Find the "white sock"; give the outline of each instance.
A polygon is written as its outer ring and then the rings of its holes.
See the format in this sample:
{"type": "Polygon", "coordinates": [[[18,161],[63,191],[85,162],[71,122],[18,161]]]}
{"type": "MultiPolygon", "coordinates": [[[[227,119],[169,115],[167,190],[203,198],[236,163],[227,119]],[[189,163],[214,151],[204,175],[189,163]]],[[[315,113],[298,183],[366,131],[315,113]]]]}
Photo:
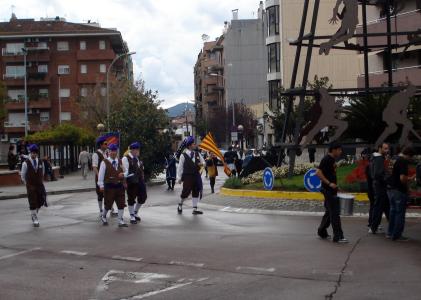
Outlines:
{"type": "Polygon", "coordinates": [[[131,216],[134,215],[135,211],[134,213],[134,206],[128,206],[128,209],[131,216]]]}
{"type": "Polygon", "coordinates": [[[134,213],[137,214],[142,205],[142,204],[137,203],[135,204],[134,213]]]}
{"type": "Polygon", "coordinates": [[[108,218],[107,217],[108,210],[106,209],[104,209],[102,215],[104,218],[108,218]]]}
{"type": "Polygon", "coordinates": [[[101,213],[103,210],[103,201],[98,201],[98,206],[101,213]]]}
{"type": "Polygon", "coordinates": [[[199,198],[192,198],[193,206],[195,208],[197,208],[199,200],[199,198]]]}
{"type": "Polygon", "coordinates": [[[31,210],[31,216],[37,216],[37,210],[31,210]]]}
{"type": "Polygon", "coordinates": [[[124,209],[119,209],[118,212],[118,218],[120,222],[123,222],[124,209]]]}

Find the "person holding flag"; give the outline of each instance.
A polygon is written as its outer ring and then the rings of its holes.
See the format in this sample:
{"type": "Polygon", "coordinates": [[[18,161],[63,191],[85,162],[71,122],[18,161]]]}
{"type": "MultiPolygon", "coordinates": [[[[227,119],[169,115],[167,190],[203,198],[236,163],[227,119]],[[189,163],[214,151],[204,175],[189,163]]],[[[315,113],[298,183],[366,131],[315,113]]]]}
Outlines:
{"type": "Polygon", "coordinates": [[[184,141],[186,148],[184,152],[180,156],[179,165],[177,171],[177,176],[179,184],[183,183],[183,187],[181,195],[181,200],[177,207],[177,211],[180,215],[182,212],[182,207],[185,200],[192,194],[193,210],[193,215],[199,215],[204,213],[198,209],[199,197],[203,189],[203,186],[200,171],[205,165],[205,161],[199,152],[194,150],[196,147],[195,140],[192,136],[188,136],[184,141]]]}
{"type": "Polygon", "coordinates": [[[211,133],[208,133],[202,141],[200,145],[199,146],[200,149],[205,150],[211,152],[218,158],[221,160],[224,166],[224,172],[227,176],[231,176],[231,171],[224,159],[224,157],[218,147],[211,133]]]}

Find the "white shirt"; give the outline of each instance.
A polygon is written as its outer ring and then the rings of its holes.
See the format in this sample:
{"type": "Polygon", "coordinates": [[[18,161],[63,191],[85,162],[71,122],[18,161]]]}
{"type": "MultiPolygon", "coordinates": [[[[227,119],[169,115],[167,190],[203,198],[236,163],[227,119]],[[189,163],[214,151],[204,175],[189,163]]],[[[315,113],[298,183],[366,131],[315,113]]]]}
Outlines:
{"type": "MultiPolygon", "coordinates": [[[[129,174],[129,162],[127,157],[125,155],[122,159],[122,163],[124,172],[124,177],[127,178],[132,176],[135,174],[129,174]]],[[[135,157],[130,153],[130,151],[128,155],[133,159],[135,157]]],[[[138,166],[140,167],[140,161],[138,157],[137,158],[138,162],[138,166]]]]}
{"type": "MultiPolygon", "coordinates": [[[[24,184],[26,184],[26,178],[28,167],[26,161],[24,161],[22,165],[21,174],[21,179],[24,184]]],[[[36,172],[37,172],[37,167],[39,167],[41,165],[43,172],[43,177],[45,173],[43,162],[37,157],[35,160],[36,160],[36,167],[33,163],[33,159],[29,157],[28,158],[31,162],[36,172]]]]}
{"type": "MultiPolygon", "coordinates": [[[[104,161],[102,161],[100,166],[98,178],[98,182],[97,183],[100,188],[104,188],[104,182],[106,170],[107,167],[104,161]]],[[[115,159],[110,158],[112,157],[107,157],[109,158],[105,158],[112,164],[114,160],[116,163],[116,169],[117,171],[119,160],[117,156],[115,159]]]]}
{"type": "MultiPolygon", "coordinates": [[[[179,164],[177,170],[177,177],[180,181],[183,173],[185,158],[183,154],[180,157],[179,164]]],[[[205,166],[205,161],[200,153],[198,154],[200,162],[203,166],[205,166]]],[[[190,158],[191,156],[191,151],[188,149],[187,149],[183,152],[186,153],[190,158]]],[[[193,160],[194,163],[196,163],[196,156],[194,156],[192,160],[193,160]]]]}
{"type": "MultiPolygon", "coordinates": [[[[97,153],[95,152],[92,156],[92,167],[97,167],[98,169],[99,165],[99,157],[97,153]]],[[[96,150],[103,154],[104,158],[107,158],[108,157],[107,153],[103,151],[100,149],[96,150]]]]}
{"type": "MultiPolygon", "coordinates": [[[[88,164],[90,159],[89,154],[87,151],[82,151],[81,153],[80,151],[79,157],[79,161],[78,159],[79,165],[84,164],[88,164]]],[[[97,155],[96,155],[97,157],[99,156],[97,155]]]]}

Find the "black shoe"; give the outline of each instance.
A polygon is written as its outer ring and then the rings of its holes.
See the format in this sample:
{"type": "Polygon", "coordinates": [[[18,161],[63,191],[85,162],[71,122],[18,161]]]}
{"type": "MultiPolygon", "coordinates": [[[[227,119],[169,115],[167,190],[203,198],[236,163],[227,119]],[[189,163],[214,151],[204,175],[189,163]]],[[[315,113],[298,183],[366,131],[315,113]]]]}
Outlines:
{"type": "Polygon", "coordinates": [[[125,223],[119,223],[118,226],[120,228],[127,227],[129,226],[125,223]]]}
{"type": "Polygon", "coordinates": [[[119,216],[118,215],[118,212],[116,211],[111,211],[110,216],[115,217],[119,216]]]}
{"type": "Polygon", "coordinates": [[[137,221],[135,220],[130,220],[130,224],[137,224],[137,221]]]}
{"type": "Polygon", "coordinates": [[[140,222],[141,220],[141,218],[137,215],[133,216],[135,217],[136,221],[140,222]]]}
{"type": "Polygon", "coordinates": [[[345,238],[340,238],[342,239],[334,240],[333,241],[334,243],[345,244],[349,243],[349,241],[345,238]]]}
{"type": "Polygon", "coordinates": [[[180,205],[178,205],[177,210],[178,214],[182,214],[182,206],[180,205]]]}
{"type": "Polygon", "coordinates": [[[319,238],[323,240],[327,240],[332,238],[331,237],[329,234],[324,235],[318,234],[319,238]]]}
{"type": "Polygon", "coordinates": [[[192,214],[195,215],[201,215],[204,213],[202,211],[198,210],[193,210],[192,214]]]}

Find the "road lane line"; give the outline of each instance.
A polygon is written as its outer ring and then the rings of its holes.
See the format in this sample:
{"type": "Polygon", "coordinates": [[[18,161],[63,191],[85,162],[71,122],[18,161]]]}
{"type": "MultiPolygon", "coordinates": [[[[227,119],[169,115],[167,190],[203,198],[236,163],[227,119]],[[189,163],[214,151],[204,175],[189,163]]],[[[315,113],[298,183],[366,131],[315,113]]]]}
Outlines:
{"type": "MultiPolygon", "coordinates": [[[[155,291],[150,292],[130,298],[128,299],[142,299],[153,296],[170,291],[176,289],[189,285],[190,285],[194,282],[186,282],[188,283],[176,284],[171,286],[167,288],[155,291]]],[[[123,298],[122,300],[124,300],[123,298]]]]}
{"type": "Polygon", "coordinates": [[[89,253],[85,252],[74,251],[68,250],[63,250],[59,252],[61,253],[70,255],[81,256],[85,256],[89,253]]]}
{"type": "Polygon", "coordinates": [[[126,257],[115,255],[117,256],[112,256],[112,259],[118,260],[127,261],[139,262],[143,260],[143,258],[130,257],[126,257]]]}
{"type": "Polygon", "coordinates": [[[170,265],[174,265],[185,266],[197,267],[201,268],[204,267],[205,264],[203,263],[193,263],[178,261],[172,261],[171,260],[170,265]]]}
{"type": "Polygon", "coordinates": [[[39,250],[41,250],[41,248],[37,247],[35,248],[34,248],[26,250],[11,254],[2,256],[1,255],[0,260],[4,260],[7,259],[24,254],[32,252],[39,250]]]}
{"type": "Polygon", "coordinates": [[[237,271],[246,270],[261,272],[268,272],[272,273],[276,271],[276,269],[274,268],[266,268],[252,267],[248,267],[240,266],[236,268],[237,271]]]}

